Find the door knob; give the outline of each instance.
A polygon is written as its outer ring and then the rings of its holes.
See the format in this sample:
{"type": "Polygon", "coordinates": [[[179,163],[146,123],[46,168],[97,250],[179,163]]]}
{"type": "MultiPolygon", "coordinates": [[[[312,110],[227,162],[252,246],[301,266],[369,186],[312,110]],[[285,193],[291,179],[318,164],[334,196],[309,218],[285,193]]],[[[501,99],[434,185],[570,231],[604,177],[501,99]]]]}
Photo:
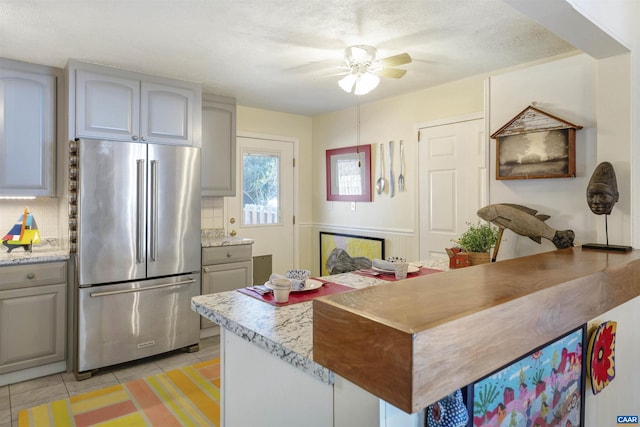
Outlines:
{"type": "Polygon", "coordinates": [[[233,237],[237,234],[235,230],[231,230],[229,234],[231,234],[229,235],[233,237]]]}

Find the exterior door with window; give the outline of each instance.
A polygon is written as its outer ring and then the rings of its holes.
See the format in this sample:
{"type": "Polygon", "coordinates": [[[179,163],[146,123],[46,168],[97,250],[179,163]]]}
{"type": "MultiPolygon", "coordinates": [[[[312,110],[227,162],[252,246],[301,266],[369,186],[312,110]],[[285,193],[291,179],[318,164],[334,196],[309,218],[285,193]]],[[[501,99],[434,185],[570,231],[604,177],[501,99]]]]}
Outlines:
{"type": "Polygon", "coordinates": [[[272,255],[272,272],[282,274],[294,267],[294,182],[293,163],[294,143],[290,141],[243,137],[237,137],[237,180],[238,190],[235,197],[225,198],[226,208],[227,228],[228,234],[254,239],[253,256],[272,255]]]}

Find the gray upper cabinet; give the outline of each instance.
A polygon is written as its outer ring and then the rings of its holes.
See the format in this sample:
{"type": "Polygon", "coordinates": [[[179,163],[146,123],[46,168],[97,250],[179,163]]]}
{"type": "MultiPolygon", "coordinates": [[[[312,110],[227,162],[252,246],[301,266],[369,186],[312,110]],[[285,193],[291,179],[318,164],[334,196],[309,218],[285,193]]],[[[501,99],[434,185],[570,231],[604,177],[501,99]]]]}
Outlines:
{"type": "Polygon", "coordinates": [[[76,124],[75,137],[81,138],[114,139],[133,141],[138,140],[140,133],[140,81],[81,70],[76,71],[76,124]]]}
{"type": "Polygon", "coordinates": [[[236,106],[235,99],[208,95],[204,95],[202,106],[202,165],[201,170],[202,196],[235,196],[236,192],[236,106]]]}
{"type": "Polygon", "coordinates": [[[76,138],[90,138],[168,144],[200,146],[201,137],[200,127],[201,115],[201,86],[193,83],[142,74],[131,71],[74,61],[70,61],[68,68],[70,123],[69,134],[76,138]]]}
{"type": "Polygon", "coordinates": [[[60,82],[63,70],[15,61],[0,59],[0,196],[56,196],[55,172],[57,128],[56,124],[57,86],[60,82]]]}

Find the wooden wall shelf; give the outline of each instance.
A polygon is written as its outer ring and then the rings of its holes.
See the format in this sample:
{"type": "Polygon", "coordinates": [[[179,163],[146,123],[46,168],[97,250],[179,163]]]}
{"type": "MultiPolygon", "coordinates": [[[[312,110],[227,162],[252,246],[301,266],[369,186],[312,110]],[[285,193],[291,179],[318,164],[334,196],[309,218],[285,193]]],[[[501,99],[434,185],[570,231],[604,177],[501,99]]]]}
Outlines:
{"type": "Polygon", "coordinates": [[[410,413],[417,412],[445,395],[482,377],[555,338],[640,295],[640,251],[616,253],[569,248],[561,250],[425,276],[313,300],[313,356],[314,360],[384,400],[410,413]]]}

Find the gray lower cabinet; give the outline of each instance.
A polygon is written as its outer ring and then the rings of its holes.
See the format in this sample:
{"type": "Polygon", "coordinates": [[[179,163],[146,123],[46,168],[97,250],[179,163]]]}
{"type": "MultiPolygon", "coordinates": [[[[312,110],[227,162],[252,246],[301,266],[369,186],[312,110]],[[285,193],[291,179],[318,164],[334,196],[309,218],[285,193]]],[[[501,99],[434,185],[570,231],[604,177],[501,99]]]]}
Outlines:
{"type": "Polygon", "coordinates": [[[67,295],[66,262],[47,263],[0,267],[0,375],[65,360],[66,338],[66,301],[67,295]]]}
{"type": "MultiPolygon", "coordinates": [[[[252,263],[252,245],[236,245],[234,246],[206,247],[202,249],[202,294],[208,294],[234,290],[240,288],[252,285],[253,270],[252,263]]],[[[201,329],[209,328],[215,326],[214,323],[201,317],[201,329]]]]}

